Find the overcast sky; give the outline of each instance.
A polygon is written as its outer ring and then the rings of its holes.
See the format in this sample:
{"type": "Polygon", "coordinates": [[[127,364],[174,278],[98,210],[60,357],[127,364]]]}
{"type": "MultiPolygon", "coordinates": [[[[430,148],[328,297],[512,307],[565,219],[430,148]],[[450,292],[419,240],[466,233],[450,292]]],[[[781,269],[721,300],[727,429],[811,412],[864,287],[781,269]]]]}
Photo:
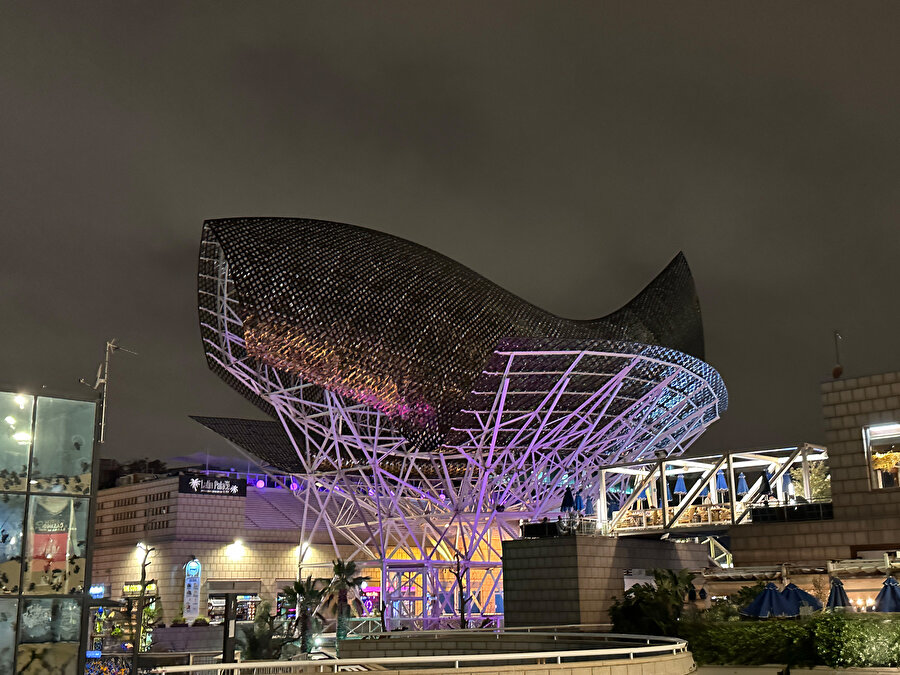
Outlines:
{"type": "Polygon", "coordinates": [[[106,339],[114,336],[141,355],[118,354],[112,365],[106,457],[159,457],[229,448],[187,415],[260,416],[206,368],[198,330],[195,263],[204,218],[249,215],[304,216],[359,224],[404,237],[448,255],[546,310],[572,318],[601,317],[625,303],[682,249],[693,269],[703,309],[708,361],[723,374],[732,406],[701,442],[707,448],[823,440],[818,387],[834,366],[832,329],[842,330],[846,376],[900,369],[900,51],[898,2],[409,2],[0,2],[0,383],[78,391],[78,377],[92,379],[106,339]]]}

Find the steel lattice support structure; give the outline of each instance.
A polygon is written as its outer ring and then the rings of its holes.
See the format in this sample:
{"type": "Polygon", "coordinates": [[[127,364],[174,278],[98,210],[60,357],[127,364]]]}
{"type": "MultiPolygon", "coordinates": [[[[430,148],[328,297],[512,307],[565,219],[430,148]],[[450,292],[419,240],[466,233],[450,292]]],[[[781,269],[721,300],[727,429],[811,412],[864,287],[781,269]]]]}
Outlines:
{"type": "Polygon", "coordinates": [[[249,307],[225,246],[215,236],[207,236],[201,251],[200,308],[204,345],[210,366],[280,423],[296,457],[288,468],[296,478],[296,496],[313,517],[299,537],[307,542],[315,531],[325,531],[336,552],[352,545],[351,558],[374,561],[382,567],[382,596],[396,614],[419,618],[447,614],[458,590],[456,569],[467,581],[471,613],[484,612],[501,587],[500,540],[519,536],[518,522],[557,513],[567,486],[597,493],[614,487],[599,484],[601,467],[659,453],[668,456],[682,454],[719,415],[725,404],[725,390],[716,372],[700,360],[664,346],[561,333],[497,340],[480,373],[475,372],[449,427],[428,427],[428,433],[409,433],[410,419],[424,425],[421,410],[398,426],[398,405],[385,406],[367,396],[352,396],[339,386],[323,386],[321,378],[293,371],[282,353],[272,357],[261,351],[259,333],[247,329],[255,310],[249,307]]]}

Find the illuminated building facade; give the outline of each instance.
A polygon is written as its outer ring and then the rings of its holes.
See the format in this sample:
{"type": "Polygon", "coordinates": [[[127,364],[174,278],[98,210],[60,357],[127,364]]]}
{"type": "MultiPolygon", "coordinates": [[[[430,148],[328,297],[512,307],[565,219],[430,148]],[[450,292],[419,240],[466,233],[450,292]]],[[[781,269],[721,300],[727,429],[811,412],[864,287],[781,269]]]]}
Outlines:
{"type": "Polygon", "coordinates": [[[727,394],[720,376],[703,361],[703,336],[698,301],[687,264],[680,254],[647,288],[620,310],[595,321],[570,321],[542,311],[446,257],[405,240],[355,226],[306,219],[242,218],[205,222],[200,255],[199,294],[201,333],[209,367],[271,418],[270,423],[204,418],[200,421],[290,477],[288,486],[309,513],[317,514],[312,527],[324,527],[335,550],[351,546],[350,558],[378,567],[388,622],[438,625],[441,617],[454,614],[460,578],[473,599],[466,613],[486,616],[502,613],[501,540],[519,536],[518,522],[557,514],[566,489],[614,495],[624,493],[624,485],[600,484],[599,468],[649,455],[681,455],[727,407],[727,394]]]}
{"type": "Polygon", "coordinates": [[[0,392],[0,662],[3,672],[30,673],[76,673],[84,659],[82,640],[87,617],[85,581],[89,574],[94,471],[93,465],[97,402],[15,392],[0,392]]]}

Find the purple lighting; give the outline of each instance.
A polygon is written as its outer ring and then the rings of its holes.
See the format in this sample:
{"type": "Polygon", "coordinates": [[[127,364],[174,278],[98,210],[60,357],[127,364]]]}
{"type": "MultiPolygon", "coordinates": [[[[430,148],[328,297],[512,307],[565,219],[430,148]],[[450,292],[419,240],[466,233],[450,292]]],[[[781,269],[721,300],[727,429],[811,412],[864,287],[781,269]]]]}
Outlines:
{"type": "Polygon", "coordinates": [[[256,482],[256,487],[261,489],[265,487],[266,483],[263,479],[258,479],[256,482]]]}
{"type": "Polygon", "coordinates": [[[295,482],[291,482],[290,487],[290,488],[292,491],[296,491],[300,488],[299,487],[298,483],[294,481],[295,482]]]}

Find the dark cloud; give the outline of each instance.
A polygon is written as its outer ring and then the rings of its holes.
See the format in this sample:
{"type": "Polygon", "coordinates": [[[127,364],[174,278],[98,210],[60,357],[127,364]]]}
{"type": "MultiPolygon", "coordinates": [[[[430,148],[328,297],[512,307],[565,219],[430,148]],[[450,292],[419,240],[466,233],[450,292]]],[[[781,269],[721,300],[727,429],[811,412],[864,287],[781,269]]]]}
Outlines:
{"type": "Polygon", "coordinates": [[[205,369],[194,304],[197,243],[203,218],[238,215],[297,215],[359,223],[411,239],[451,256],[545,309],[576,318],[599,317],[629,300],[678,250],[685,249],[698,281],[707,329],[708,360],[724,374],[733,407],[702,443],[741,446],[822,438],[817,383],[831,372],[831,329],[842,328],[848,375],[900,368],[896,282],[900,196],[900,47],[895,35],[900,6],[893,2],[488,3],[6,2],[0,6],[0,346],[0,381],[65,389],[92,375],[106,338],[116,336],[141,356],[118,355],[113,364],[108,455],[175,455],[223,444],[186,418],[188,414],[253,415],[252,410],[205,369]]]}

